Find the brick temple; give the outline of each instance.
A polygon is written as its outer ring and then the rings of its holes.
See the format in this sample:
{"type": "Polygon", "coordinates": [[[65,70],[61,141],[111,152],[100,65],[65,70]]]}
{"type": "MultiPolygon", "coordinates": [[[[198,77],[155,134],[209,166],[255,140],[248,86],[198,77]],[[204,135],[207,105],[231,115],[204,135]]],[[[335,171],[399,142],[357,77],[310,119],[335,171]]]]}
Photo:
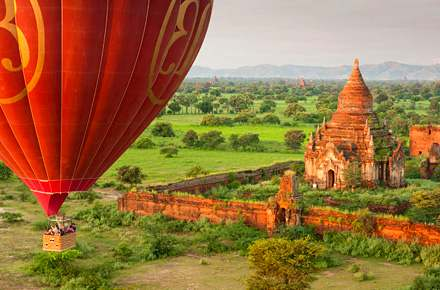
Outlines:
{"type": "Polygon", "coordinates": [[[412,157],[420,157],[424,159],[421,165],[420,172],[422,178],[431,178],[432,175],[437,167],[440,166],[440,125],[413,125],[410,130],[410,153],[412,157]]]}
{"type": "Polygon", "coordinates": [[[337,109],[328,123],[324,121],[310,137],[305,154],[305,179],[316,187],[323,189],[330,188],[342,189],[348,186],[344,180],[344,172],[351,162],[357,161],[360,166],[361,176],[363,186],[374,187],[378,185],[385,185],[391,187],[400,187],[404,185],[404,153],[400,144],[384,124],[381,124],[373,110],[373,98],[363,79],[359,66],[359,60],[355,59],[351,75],[339,96],[337,109]]]}

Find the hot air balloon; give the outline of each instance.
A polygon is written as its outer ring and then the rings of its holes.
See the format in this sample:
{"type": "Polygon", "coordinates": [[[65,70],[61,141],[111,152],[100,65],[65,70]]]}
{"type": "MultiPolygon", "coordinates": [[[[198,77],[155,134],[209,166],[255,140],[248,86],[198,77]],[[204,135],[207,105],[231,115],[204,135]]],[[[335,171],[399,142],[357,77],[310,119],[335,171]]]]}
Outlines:
{"type": "Polygon", "coordinates": [[[87,191],[95,182],[146,128],[171,98],[188,72],[198,53],[206,33],[212,9],[212,0],[5,0],[0,2],[0,158],[31,190],[48,216],[56,214],[70,191],[87,191]]]}

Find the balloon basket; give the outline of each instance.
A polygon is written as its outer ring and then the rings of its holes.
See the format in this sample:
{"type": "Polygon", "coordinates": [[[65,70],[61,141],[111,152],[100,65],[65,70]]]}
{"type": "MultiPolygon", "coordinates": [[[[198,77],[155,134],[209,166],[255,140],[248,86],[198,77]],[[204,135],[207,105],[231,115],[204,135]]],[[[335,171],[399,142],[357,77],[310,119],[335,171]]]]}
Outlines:
{"type": "Polygon", "coordinates": [[[61,252],[75,247],[76,245],[76,233],[68,233],[70,234],[60,235],[55,235],[43,234],[43,249],[44,251],[55,252],[61,252]]]}
{"type": "Polygon", "coordinates": [[[76,225],[72,221],[72,219],[64,216],[55,216],[49,218],[48,223],[48,228],[43,235],[43,250],[51,252],[60,252],[76,247],[76,225]]]}

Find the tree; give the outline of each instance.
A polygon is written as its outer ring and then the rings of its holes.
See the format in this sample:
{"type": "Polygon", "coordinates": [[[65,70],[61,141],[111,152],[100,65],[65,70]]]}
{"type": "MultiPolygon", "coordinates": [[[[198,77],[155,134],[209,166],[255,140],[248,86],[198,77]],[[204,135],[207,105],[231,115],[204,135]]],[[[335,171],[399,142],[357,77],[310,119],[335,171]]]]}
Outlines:
{"type": "Polygon", "coordinates": [[[174,132],[170,123],[160,122],[154,124],[152,129],[152,133],[154,136],[167,137],[173,137],[175,136],[174,132]]]}
{"type": "Polygon", "coordinates": [[[213,111],[213,105],[211,101],[207,100],[202,100],[202,101],[196,104],[196,106],[201,112],[205,114],[210,113],[213,111]]]}
{"type": "Polygon", "coordinates": [[[154,147],[155,145],[153,141],[150,138],[146,137],[141,137],[135,142],[134,147],[140,149],[150,149],[154,147]]]}
{"type": "Polygon", "coordinates": [[[260,142],[259,135],[257,134],[252,133],[248,133],[240,136],[238,140],[239,145],[244,149],[242,150],[250,150],[254,149],[254,150],[258,148],[260,142]]]}
{"type": "Polygon", "coordinates": [[[250,109],[252,107],[253,103],[249,96],[245,95],[234,95],[229,98],[229,105],[235,113],[250,109]]]}
{"type": "Polygon", "coordinates": [[[177,155],[178,153],[178,149],[174,146],[165,146],[167,147],[162,147],[160,150],[160,154],[165,155],[166,158],[171,158],[177,155]]]}
{"type": "Polygon", "coordinates": [[[0,163],[0,180],[7,180],[12,176],[12,172],[11,169],[1,162],[0,163]]]}
{"type": "Polygon", "coordinates": [[[429,108],[431,113],[435,115],[440,115],[440,97],[432,97],[430,101],[430,106],[429,108]]]}
{"type": "Polygon", "coordinates": [[[276,107],[276,103],[272,100],[264,100],[261,105],[260,108],[260,113],[263,113],[274,112],[276,107]]]}
{"type": "Polygon", "coordinates": [[[195,147],[199,145],[199,138],[197,133],[193,130],[188,130],[181,141],[188,147],[195,147]]]}
{"type": "Polygon", "coordinates": [[[195,177],[207,175],[209,172],[203,168],[199,165],[196,165],[187,171],[186,176],[189,177],[195,177]]]}
{"type": "Polygon", "coordinates": [[[361,185],[362,179],[361,169],[359,161],[355,160],[352,160],[344,171],[343,174],[344,180],[347,186],[351,188],[353,190],[357,187],[361,185]]]}
{"type": "Polygon", "coordinates": [[[229,141],[230,145],[234,150],[238,150],[240,146],[239,137],[239,135],[237,134],[231,134],[229,137],[229,141]]]}
{"type": "Polygon", "coordinates": [[[288,240],[286,239],[275,238],[271,239],[257,240],[254,244],[250,246],[248,260],[253,273],[247,278],[247,288],[254,290],[264,290],[268,289],[275,290],[296,290],[308,288],[311,280],[311,273],[316,270],[315,265],[316,261],[325,250],[322,246],[307,239],[288,240]]]}
{"type": "Polygon", "coordinates": [[[141,181],[146,177],[142,172],[141,168],[140,168],[136,166],[123,166],[117,169],[117,179],[121,182],[125,184],[129,184],[132,187],[134,187],[143,182],[141,181]]]}
{"type": "Polygon", "coordinates": [[[375,100],[378,103],[382,103],[390,99],[388,95],[385,92],[381,91],[377,96],[375,100]]]}
{"type": "Polygon", "coordinates": [[[176,114],[180,112],[182,108],[181,107],[181,106],[177,101],[173,100],[168,106],[168,108],[173,112],[171,113],[176,114]]]}
{"type": "Polygon", "coordinates": [[[199,138],[201,146],[205,147],[206,148],[213,149],[217,147],[225,141],[224,137],[222,136],[222,132],[214,130],[215,131],[210,131],[206,133],[201,134],[200,138],[199,138]]]}
{"type": "Polygon", "coordinates": [[[267,114],[267,115],[263,117],[262,121],[263,123],[272,124],[280,124],[281,122],[279,118],[279,117],[274,114],[267,114]]]}
{"type": "Polygon", "coordinates": [[[284,115],[287,117],[294,117],[298,115],[299,113],[307,111],[306,110],[304,107],[297,103],[289,103],[284,112],[284,115]]]}
{"type": "Polygon", "coordinates": [[[284,134],[285,143],[289,149],[296,150],[300,149],[303,143],[305,138],[305,134],[303,131],[299,130],[289,130],[284,134]]]}
{"type": "Polygon", "coordinates": [[[440,166],[436,166],[436,167],[433,172],[431,178],[431,180],[438,182],[440,182],[440,166]]]}

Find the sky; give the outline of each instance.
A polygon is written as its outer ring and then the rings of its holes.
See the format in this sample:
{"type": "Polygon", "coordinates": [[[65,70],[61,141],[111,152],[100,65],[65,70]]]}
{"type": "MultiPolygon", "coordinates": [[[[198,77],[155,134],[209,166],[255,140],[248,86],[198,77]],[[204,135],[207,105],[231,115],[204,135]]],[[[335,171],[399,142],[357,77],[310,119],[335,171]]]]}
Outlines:
{"type": "Polygon", "coordinates": [[[359,57],[362,63],[372,64],[393,61],[412,64],[428,64],[440,63],[440,0],[214,0],[214,8],[211,22],[205,42],[196,61],[196,65],[218,68],[234,68],[242,66],[265,64],[282,65],[286,64],[332,66],[351,64],[355,57],[359,57]]]}

